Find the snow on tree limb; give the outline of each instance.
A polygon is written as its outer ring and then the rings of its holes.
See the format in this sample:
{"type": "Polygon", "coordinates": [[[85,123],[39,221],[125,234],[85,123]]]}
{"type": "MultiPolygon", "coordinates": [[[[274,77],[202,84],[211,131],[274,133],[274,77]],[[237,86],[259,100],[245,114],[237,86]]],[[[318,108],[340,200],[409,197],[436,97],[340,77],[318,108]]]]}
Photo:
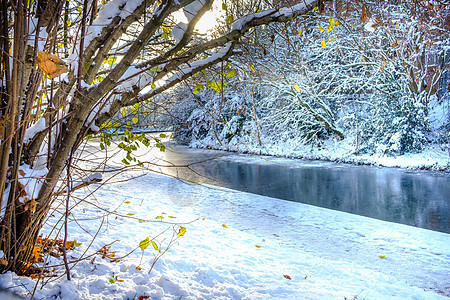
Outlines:
{"type": "Polygon", "coordinates": [[[250,13],[235,21],[236,24],[228,34],[192,47],[186,51],[169,61],[164,67],[153,79],[149,84],[163,79],[166,76],[171,76],[158,87],[143,95],[136,95],[122,94],[125,99],[117,100],[111,106],[110,112],[104,112],[97,117],[96,124],[101,124],[117,112],[121,107],[131,105],[148,99],[164,91],[201,70],[221,61],[225,60],[232,55],[232,49],[241,36],[251,28],[275,22],[284,22],[308,12],[317,4],[317,0],[306,0],[301,3],[288,8],[272,9],[256,13],[250,13]],[[222,47],[214,53],[211,57],[189,63],[195,56],[204,52],[218,47],[222,47]]]}

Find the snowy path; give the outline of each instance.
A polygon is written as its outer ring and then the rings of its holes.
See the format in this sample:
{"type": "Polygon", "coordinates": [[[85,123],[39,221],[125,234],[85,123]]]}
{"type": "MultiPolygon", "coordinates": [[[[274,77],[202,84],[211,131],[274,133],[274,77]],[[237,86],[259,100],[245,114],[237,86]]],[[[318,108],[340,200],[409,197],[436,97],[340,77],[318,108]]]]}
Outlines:
{"type": "MultiPolygon", "coordinates": [[[[36,299],[134,299],[147,295],[152,299],[345,299],[358,295],[358,299],[447,299],[444,295],[450,296],[450,235],[367,218],[296,203],[240,192],[185,184],[175,179],[158,175],[148,174],[135,180],[107,185],[90,197],[96,204],[109,207],[122,214],[133,213],[133,217],[153,219],[157,216],[176,216],[176,222],[189,221],[201,217],[197,222],[185,225],[187,232],[157,263],[152,272],[148,274],[155,250],[146,248],[141,264],[142,270],[137,270],[142,252],[138,250],[119,262],[113,263],[98,256],[93,262],[86,260],[74,266],[72,283],[62,280],[52,281],[36,292],[36,299]],[[122,282],[109,283],[112,276],[117,276],[122,282]]],[[[108,215],[88,254],[115,240],[111,248],[119,256],[127,254],[149,235],[151,239],[168,226],[160,223],[141,223],[134,219],[108,215]]],[[[74,218],[94,219],[82,221],[84,229],[95,235],[101,220],[92,218],[103,213],[94,206],[81,203],[73,212],[74,218]]],[[[32,288],[33,280],[7,274],[0,276],[0,286],[24,295],[32,288]]],[[[71,238],[83,243],[69,255],[80,258],[91,239],[75,222],[71,222],[71,238]]],[[[133,175],[125,172],[117,181],[133,175]]]]}

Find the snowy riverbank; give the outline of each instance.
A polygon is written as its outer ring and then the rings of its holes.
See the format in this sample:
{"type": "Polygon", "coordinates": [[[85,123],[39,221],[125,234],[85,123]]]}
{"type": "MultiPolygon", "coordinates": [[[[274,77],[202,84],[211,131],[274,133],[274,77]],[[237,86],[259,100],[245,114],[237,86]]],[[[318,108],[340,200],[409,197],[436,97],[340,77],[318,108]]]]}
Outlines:
{"type": "Polygon", "coordinates": [[[220,145],[212,138],[207,138],[203,140],[193,140],[190,144],[191,147],[200,148],[205,148],[243,153],[247,153],[259,155],[267,155],[279,157],[301,159],[329,161],[343,163],[347,163],[359,165],[369,165],[410,169],[416,169],[440,171],[450,171],[450,153],[447,149],[443,149],[437,145],[431,146],[418,153],[412,153],[396,156],[384,154],[381,150],[375,154],[355,154],[355,147],[350,139],[339,141],[331,140],[323,141],[320,147],[311,145],[305,145],[295,139],[282,142],[278,141],[274,143],[268,140],[259,145],[253,141],[246,141],[234,139],[232,142],[225,145],[220,145]]]}
{"type": "MultiPolygon", "coordinates": [[[[35,295],[35,299],[147,299],[212,299],[342,299],[347,298],[372,299],[446,299],[450,294],[449,276],[450,262],[450,235],[271,198],[229,190],[187,184],[165,176],[149,174],[127,181],[138,173],[126,172],[112,179],[113,183],[106,185],[86,199],[92,204],[82,203],[72,209],[69,238],[82,244],[69,253],[69,261],[89,255],[111,243],[109,254],[114,253],[112,258],[96,255],[75,265],[72,270],[72,282],[50,277],[43,280],[46,284],[42,288],[40,283],[35,295]],[[158,215],[171,222],[180,222],[187,230],[156,264],[151,273],[148,273],[156,253],[151,244],[143,253],[137,246],[147,237],[156,241],[163,252],[172,234],[171,226],[155,220],[158,215]],[[124,255],[137,248],[135,252],[116,262],[110,260],[124,255]],[[97,237],[88,250],[89,242],[98,231],[97,237]],[[103,212],[99,207],[108,208],[111,213],[103,212]],[[159,222],[143,222],[138,219],[154,220],[159,222]],[[168,233],[158,235],[168,227],[168,233]]],[[[0,275],[0,286],[23,296],[32,291],[36,280],[10,274],[0,275]]],[[[61,264],[61,259],[50,257],[49,264],[61,264]]],[[[48,225],[56,224],[58,217],[55,212],[48,225]]],[[[62,274],[62,267],[57,267],[54,274],[62,274]]],[[[78,191],[78,196],[86,195],[88,191],[78,191]]],[[[48,233],[51,226],[47,226],[43,232],[48,233]]]]}

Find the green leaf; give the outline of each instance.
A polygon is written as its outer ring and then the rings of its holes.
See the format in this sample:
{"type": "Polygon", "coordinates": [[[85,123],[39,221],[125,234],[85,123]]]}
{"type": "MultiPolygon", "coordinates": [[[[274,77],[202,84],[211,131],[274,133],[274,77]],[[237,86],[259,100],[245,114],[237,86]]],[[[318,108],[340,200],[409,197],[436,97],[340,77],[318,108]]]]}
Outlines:
{"type": "Polygon", "coordinates": [[[112,278],[108,281],[112,284],[113,284],[117,281],[113,278],[112,278]]]}
{"type": "Polygon", "coordinates": [[[100,143],[100,149],[103,150],[105,149],[105,147],[103,143],[100,143]]]}
{"type": "Polygon", "coordinates": [[[233,16],[231,15],[228,16],[228,21],[231,26],[235,21],[233,16]]]}
{"type": "Polygon", "coordinates": [[[152,83],[151,88],[154,89],[156,88],[156,84],[154,83],[152,83]]]}
{"type": "Polygon", "coordinates": [[[166,138],[166,134],[162,133],[158,136],[161,138],[166,138]]]}
{"type": "Polygon", "coordinates": [[[142,240],[139,244],[139,246],[143,252],[149,245],[149,237],[145,238],[147,239],[142,240]]]}
{"type": "Polygon", "coordinates": [[[155,241],[152,240],[151,242],[153,247],[156,251],[161,252],[161,251],[155,241]]]}
{"type": "Polygon", "coordinates": [[[122,161],[125,165],[130,165],[130,163],[124,158],[122,161]]]}
{"type": "Polygon", "coordinates": [[[235,70],[229,70],[227,74],[227,77],[231,78],[235,76],[236,72],[235,70]]]}
{"type": "Polygon", "coordinates": [[[227,10],[227,5],[224,3],[222,3],[222,10],[227,10]]]}

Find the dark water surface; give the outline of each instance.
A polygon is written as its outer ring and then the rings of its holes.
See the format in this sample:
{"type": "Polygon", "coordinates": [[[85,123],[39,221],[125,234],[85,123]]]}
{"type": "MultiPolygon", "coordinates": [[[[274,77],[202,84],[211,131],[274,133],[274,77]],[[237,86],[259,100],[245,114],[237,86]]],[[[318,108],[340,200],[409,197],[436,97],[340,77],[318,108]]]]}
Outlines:
{"type": "Polygon", "coordinates": [[[217,185],[233,189],[317,206],[387,221],[409,225],[446,233],[450,233],[450,173],[418,171],[409,171],[398,169],[367,166],[357,166],[325,162],[267,158],[263,160],[257,157],[233,154],[210,150],[191,149],[181,146],[168,148],[163,155],[166,161],[178,166],[185,165],[190,167],[174,167],[164,168],[165,172],[187,180],[217,185]]]}

